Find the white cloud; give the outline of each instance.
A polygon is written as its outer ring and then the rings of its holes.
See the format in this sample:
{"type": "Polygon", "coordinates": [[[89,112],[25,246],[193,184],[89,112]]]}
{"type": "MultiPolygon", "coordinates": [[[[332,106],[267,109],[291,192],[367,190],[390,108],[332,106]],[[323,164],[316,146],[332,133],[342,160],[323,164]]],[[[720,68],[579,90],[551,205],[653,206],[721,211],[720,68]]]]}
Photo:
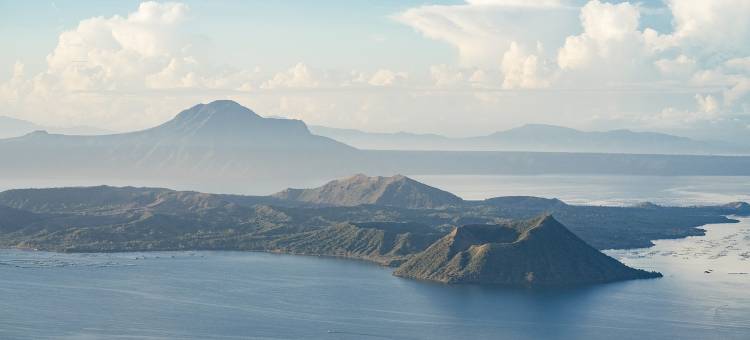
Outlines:
{"type": "Polygon", "coordinates": [[[560,0],[535,0],[531,1],[527,0],[467,0],[468,4],[483,6],[491,6],[514,7],[522,7],[545,8],[553,8],[562,7],[565,3],[560,0]]]}
{"type": "Polygon", "coordinates": [[[180,3],[143,2],[133,12],[125,16],[97,17],[82,20],[75,27],[60,34],[57,44],[46,59],[46,70],[35,75],[24,74],[22,64],[18,62],[13,78],[0,84],[0,99],[9,103],[0,113],[52,125],[94,125],[119,130],[147,127],[168,119],[177,111],[205,99],[215,99],[216,95],[204,90],[243,91],[258,91],[263,83],[284,87],[315,86],[315,81],[303,64],[293,67],[289,72],[267,79],[259,68],[243,69],[211,65],[199,60],[193,52],[198,39],[187,33],[186,27],[190,18],[188,6],[180,3]],[[152,101],[154,93],[165,93],[164,100],[152,101]]]}
{"type": "Polygon", "coordinates": [[[725,65],[730,72],[736,72],[741,73],[750,74],[750,56],[746,57],[740,58],[734,58],[729,60],[725,62],[725,65]]]}
{"type": "Polygon", "coordinates": [[[692,74],[695,70],[697,65],[695,60],[682,54],[677,57],[673,59],[660,59],[654,62],[654,63],[661,73],[668,76],[688,76],[692,74]]]}
{"type": "Polygon", "coordinates": [[[674,27],[674,32],[671,37],[677,45],[689,46],[694,53],[704,54],[709,57],[712,52],[720,51],[734,53],[745,53],[750,52],[750,19],[750,1],[742,0],[715,0],[707,1],[685,0],[667,0],[669,7],[673,15],[674,27]]]}
{"type": "MultiPolygon", "coordinates": [[[[523,88],[543,88],[549,86],[551,79],[551,71],[546,61],[541,59],[539,56],[527,53],[523,48],[519,47],[517,43],[513,42],[508,50],[503,56],[501,64],[501,69],[504,75],[502,87],[506,89],[523,88]]],[[[541,53],[542,47],[538,46],[537,50],[541,53]]]]}
{"type": "Polygon", "coordinates": [[[413,28],[428,38],[448,43],[457,49],[461,66],[466,67],[493,67],[509,48],[512,42],[532,46],[539,41],[543,43],[564,37],[564,33],[575,26],[575,13],[558,1],[486,0],[472,0],[460,5],[428,5],[412,8],[393,16],[396,20],[413,28]]]}
{"type": "Polygon", "coordinates": [[[637,6],[626,2],[617,4],[603,3],[597,0],[588,2],[581,10],[580,19],[584,30],[582,34],[566,38],[565,43],[558,53],[558,65],[563,69],[588,68],[592,63],[621,63],[623,58],[632,58],[637,57],[644,52],[642,32],[638,31],[640,13],[637,6]]]}
{"type": "MultiPolygon", "coordinates": [[[[426,60],[425,66],[379,65],[376,59],[365,70],[323,69],[305,59],[287,69],[240,68],[214,64],[201,58],[202,39],[187,28],[202,17],[183,4],[145,2],[129,14],[88,18],[60,34],[59,41],[47,57],[45,70],[31,73],[18,62],[10,78],[0,84],[0,98],[5,104],[0,113],[57,125],[89,124],[119,130],[144,127],[166,120],[178,110],[202,101],[232,97],[262,113],[288,115],[322,124],[389,130],[453,131],[459,124],[465,129],[487,132],[531,121],[582,127],[592,121],[631,127],[695,125],[750,113],[750,36],[747,19],[750,15],[750,0],[667,0],[659,15],[664,16],[660,31],[647,27],[655,12],[634,1],[469,0],[457,5],[427,5],[410,8],[392,17],[429,39],[447,44],[456,50],[455,62],[426,60]],[[472,119],[462,117],[470,112],[472,119]]],[[[368,37],[385,47],[396,40],[375,36],[368,37]]]]}
{"type": "Polygon", "coordinates": [[[720,103],[713,95],[707,94],[705,95],[697,94],[693,96],[695,109],[679,109],[671,106],[663,109],[655,115],[650,115],[640,118],[645,126],[651,128],[684,128],[692,124],[704,124],[721,119],[720,110],[720,103]]]}
{"type": "MultiPolygon", "coordinates": [[[[116,97],[111,94],[132,94],[157,89],[187,88],[209,85],[213,80],[213,73],[207,72],[191,54],[191,42],[181,30],[187,19],[189,8],[182,3],[167,3],[145,2],[127,16],[97,17],[81,20],[76,27],[61,33],[56,46],[46,58],[46,70],[35,75],[19,75],[3,86],[15,89],[16,102],[12,106],[4,108],[7,114],[55,125],[97,125],[115,129],[127,129],[135,120],[144,125],[162,121],[169,110],[154,117],[155,108],[166,105],[169,100],[143,106],[149,101],[145,98],[116,97]]],[[[1,94],[4,100],[9,94],[4,90],[1,94]]]]}
{"type": "Polygon", "coordinates": [[[274,77],[263,84],[262,88],[268,89],[287,88],[313,88],[317,87],[321,84],[313,75],[310,69],[304,64],[300,62],[286,71],[277,73],[274,77]]]}
{"type": "Polygon", "coordinates": [[[28,83],[24,80],[25,71],[25,65],[22,63],[17,61],[12,68],[12,76],[7,82],[0,84],[0,98],[1,98],[11,103],[17,102],[25,91],[27,91],[28,83]]]}
{"type": "Polygon", "coordinates": [[[373,74],[369,79],[368,84],[375,86],[391,86],[396,85],[403,82],[407,80],[408,74],[404,72],[395,72],[390,70],[384,69],[380,69],[373,74]]]}
{"type": "Polygon", "coordinates": [[[354,70],[347,73],[332,71],[324,71],[314,70],[301,62],[285,71],[277,73],[270,79],[266,81],[261,85],[261,89],[271,90],[284,89],[315,89],[319,88],[334,89],[342,89],[356,85],[367,85],[379,87],[385,87],[399,85],[403,85],[408,79],[408,74],[405,72],[398,72],[387,69],[380,69],[372,73],[354,70]]]}
{"type": "Polygon", "coordinates": [[[430,66],[430,74],[435,86],[440,88],[445,87],[450,87],[455,86],[459,84],[463,84],[466,81],[464,73],[460,70],[445,64],[435,65],[430,66]]]}
{"type": "Polygon", "coordinates": [[[738,79],[734,85],[726,91],[724,93],[724,100],[727,105],[733,105],[742,100],[747,98],[748,94],[750,94],[750,77],[744,77],[739,79],[738,79]]]}
{"type": "Polygon", "coordinates": [[[698,107],[701,112],[711,114],[715,114],[719,109],[719,104],[717,100],[711,95],[704,95],[696,94],[695,97],[698,107]]]}
{"type": "Polygon", "coordinates": [[[491,63],[491,56],[501,55],[507,45],[507,41],[503,37],[494,35],[495,30],[483,16],[483,12],[474,12],[474,8],[467,6],[456,10],[448,9],[444,6],[425,6],[408,10],[395,17],[401,22],[413,27],[429,38],[444,41],[457,47],[462,65],[467,66],[491,63]]]}
{"type": "Polygon", "coordinates": [[[175,32],[186,18],[189,7],[179,3],[164,3],[146,2],[139,5],[138,10],[125,17],[115,16],[109,18],[97,17],[81,21],[75,29],[62,33],[54,50],[47,58],[47,74],[59,80],[59,85],[69,90],[95,90],[106,89],[110,90],[139,88],[143,86],[144,76],[160,72],[173,66],[173,61],[191,58],[185,52],[188,44],[175,32]]]}
{"type": "Polygon", "coordinates": [[[581,10],[580,18],[584,30],[587,37],[599,42],[605,42],[611,40],[621,40],[629,38],[637,32],[640,16],[638,6],[625,2],[617,4],[605,3],[594,0],[586,4],[581,10]]]}
{"type": "MultiPolygon", "coordinates": [[[[503,0],[494,1],[468,0],[465,4],[415,7],[397,15],[396,19],[432,39],[445,42],[457,48],[460,67],[445,65],[431,67],[430,74],[435,86],[449,88],[459,87],[470,88],[472,72],[480,78],[493,80],[489,88],[500,86],[505,90],[543,88],[549,90],[536,94],[539,98],[552,97],[555,90],[591,92],[611,91],[613,97],[607,106],[591,114],[599,119],[629,117],[634,124],[661,125],[670,118],[675,125],[691,124],[749,111],[750,77],[750,1],[740,0],[697,1],[691,0],[667,0],[663,11],[655,11],[634,1],[590,0],[573,13],[570,3],[503,0]],[[661,32],[643,25],[640,17],[644,16],[671,15],[672,29],[661,32]],[[528,46],[543,45],[556,54],[552,55],[538,48],[536,52],[528,46]],[[497,70],[502,74],[499,81],[486,76],[497,70]],[[577,25],[568,25],[571,14],[577,25]],[[548,27],[552,27],[558,32],[549,32],[548,27]]],[[[581,106],[581,116],[595,109],[581,106]]],[[[481,97],[498,99],[498,95],[483,93],[481,97]]]]}
{"type": "Polygon", "coordinates": [[[488,88],[495,87],[494,85],[500,82],[504,77],[497,72],[490,70],[477,69],[472,72],[468,79],[468,81],[472,87],[477,88],[488,88]]]}

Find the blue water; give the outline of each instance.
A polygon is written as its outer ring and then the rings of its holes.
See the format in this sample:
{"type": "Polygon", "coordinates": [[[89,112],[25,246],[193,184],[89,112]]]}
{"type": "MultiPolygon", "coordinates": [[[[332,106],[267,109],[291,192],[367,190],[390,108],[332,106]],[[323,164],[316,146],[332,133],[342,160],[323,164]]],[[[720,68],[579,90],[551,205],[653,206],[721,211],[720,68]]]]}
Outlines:
{"type": "MultiPolygon", "coordinates": [[[[654,248],[607,252],[633,266],[664,272],[665,278],[625,282],[563,290],[537,290],[471,286],[452,286],[412,281],[392,276],[390,269],[352,260],[239,252],[175,252],[103,254],[63,254],[0,249],[0,339],[32,338],[95,339],[156,339],[169,338],[192,339],[467,339],[750,339],[750,273],[750,248],[750,220],[744,218],[741,223],[706,226],[707,236],[657,242],[654,248]]],[[[740,194],[720,190],[721,185],[694,185],[690,188],[703,187],[716,191],[703,194],[698,189],[664,191],[690,193],[690,197],[728,199],[740,194]]],[[[627,202],[634,195],[608,188],[598,190],[614,202],[627,202]]],[[[478,179],[474,193],[488,188],[478,179]]]]}

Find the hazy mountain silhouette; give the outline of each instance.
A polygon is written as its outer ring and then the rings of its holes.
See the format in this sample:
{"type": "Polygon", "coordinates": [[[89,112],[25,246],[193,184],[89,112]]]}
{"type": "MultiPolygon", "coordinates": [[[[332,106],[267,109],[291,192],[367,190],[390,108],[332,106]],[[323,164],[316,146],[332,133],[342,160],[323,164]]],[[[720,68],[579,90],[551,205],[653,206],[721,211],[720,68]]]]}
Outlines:
{"type": "Polygon", "coordinates": [[[10,144],[14,143],[29,142],[33,144],[53,143],[57,145],[74,146],[106,145],[121,147],[140,147],[147,143],[147,147],[180,146],[191,146],[205,149],[219,146],[229,148],[239,147],[260,150],[349,150],[353,148],[328,138],[312,135],[301,120],[264,118],[235,102],[226,100],[219,100],[206,104],[200,104],[181,112],[172,119],[156,127],[134,132],[96,136],[78,136],[46,133],[46,131],[36,131],[20,137],[4,141],[10,144]]]}
{"type": "Polygon", "coordinates": [[[15,137],[32,132],[38,130],[43,130],[44,128],[40,126],[30,122],[22,120],[4,116],[0,116],[0,138],[4,138],[15,137]]]}
{"type": "Polygon", "coordinates": [[[498,132],[485,136],[461,138],[453,138],[432,134],[415,134],[403,132],[395,133],[372,133],[349,129],[339,129],[313,125],[311,129],[314,133],[332,138],[362,149],[391,150],[439,150],[490,151],[526,151],[571,152],[622,153],[648,154],[750,154],[750,148],[717,141],[702,141],[667,134],[650,132],[636,132],[628,130],[596,131],[583,131],[559,126],[539,124],[529,124],[520,127],[498,132]]]}
{"type": "Polygon", "coordinates": [[[405,132],[388,133],[368,132],[352,129],[335,128],[317,125],[311,125],[310,130],[315,134],[328,137],[348,144],[361,149],[384,150],[463,150],[466,148],[461,145],[461,139],[455,138],[451,138],[436,134],[421,134],[405,132]]]}
{"type": "Polygon", "coordinates": [[[179,113],[175,118],[157,127],[134,133],[119,135],[120,138],[138,137],[158,140],[159,143],[172,143],[186,146],[190,145],[199,147],[220,146],[231,148],[239,147],[256,150],[303,150],[308,151],[317,150],[332,151],[353,149],[348,146],[328,138],[314,135],[309,132],[303,121],[288,119],[263,118],[251,110],[233,101],[225,100],[220,100],[205,104],[200,104],[179,113]]]}
{"type": "MultiPolygon", "coordinates": [[[[36,131],[20,137],[0,139],[0,178],[17,183],[39,183],[40,179],[60,185],[87,185],[102,184],[167,186],[176,188],[220,192],[265,194],[280,187],[307,187],[321,183],[323,179],[342,177],[357,173],[384,174],[618,174],[643,175],[750,175],[750,157],[726,157],[679,155],[653,155],[492,151],[398,151],[360,150],[338,141],[311,133],[301,120],[264,118],[233,101],[220,100],[205,104],[200,104],[179,113],[173,119],[153,128],[133,132],[95,136],[65,135],[36,131]]],[[[543,142],[551,135],[560,135],[564,133],[550,133],[547,127],[528,128],[512,132],[513,139],[543,142]]],[[[564,130],[573,137],[581,134],[564,130]]],[[[482,138],[504,139],[496,135],[482,138]]],[[[566,145],[561,140],[551,144],[566,145]]]]}
{"type": "Polygon", "coordinates": [[[88,126],[56,127],[51,127],[39,125],[31,122],[10,117],[0,116],[0,139],[7,138],[17,137],[36,131],[45,131],[62,134],[73,135],[96,135],[111,134],[112,132],[107,130],[88,126]]]}
{"type": "MultiPolygon", "coordinates": [[[[0,171],[17,176],[38,176],[61,175],[110,179],[131,178],[157,181],[198,183],[211,181],[219,183],[230,177],[235,181],[244,178],[249,181],[257,177],[297,178],[328,174],[331,168],[357,150],[328,138],[311,134],[301,120],[263,118],[233,101],[220,100],[205,104],[200,104],[179,113],[173,119],[153,128],[134,132],[96,136],[78,136],[54,134],[38,131],[20,137],[0,140],[0,156],[11,164],[0,171]]],[[[350,171],[338,173],[334,175],[344,175],[350,171]]]]}

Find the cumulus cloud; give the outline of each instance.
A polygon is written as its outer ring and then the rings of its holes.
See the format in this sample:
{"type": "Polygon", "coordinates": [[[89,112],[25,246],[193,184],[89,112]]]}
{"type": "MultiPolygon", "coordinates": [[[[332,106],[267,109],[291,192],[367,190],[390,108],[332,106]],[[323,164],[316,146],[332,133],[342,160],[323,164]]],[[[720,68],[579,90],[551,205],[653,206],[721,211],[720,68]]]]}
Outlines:
{"type": "Polygon", "coordinates": [[[272,89],[281,88],[313,88],[317,87],[321,84],[313,75],[308,66],[302,63],[297,63],[296,65],[286,71],[277,73],[274,77],[263,84],[262,88],[272,89]]]}
{"type": "MultiPolygon", "coordinates": [[[[554,1],[469,0],[459,5],[419,6],[400,13],[395,19],[412,27],[428,38],[448,43],[456,48],[461,67],[432,66],[429,73],[437,87],[469,86],[469,70],[473,67],[486,74],[498,70],[502,75],[495,85],[507,90],[543,88],[570,91],[613,91],[623,98],[643,93],[664,93],[670,96],[648,96],[650,102],[645,102],[645,97],[630,99],[643,101],[633,122],[656,121],[675,119],[677,124],[710,120],[748,110],[747,98],[750,93],[750,27],[750,2],[743,0],[696,1],[690,0],[666,0],[663,12],[647,10],[639,3],[631,1],[590,0],[574,11],[570,3],[554,1]],[[672,28],[661,32],[651,27],[643,27],[642,16],[657,13],[668,13],[672,28]],[[527,32],[520,32],[513,27],[520,26],[516,18],[523,18],[527,32]],[[572,15],[576,25],[563,25],[572,15]],[[556,34],[544,29],[551,26],[560,31],[556,34]],[[675,109],[676,100],[680,102],[685,109],[675,109]],[[529,47],[546,45],[547,50],[529,47]],[[541,20],[548,21],[535,26],[541,20]],[[695,94],[707,91],[711,94],[695,94]]],[[[609,114],[613,119],[634,114],[613,112],[609,114]]],[[[597,120],[608,115],[596,114],[597,120]]]]}
{"type": "Polygon", "coordinates": [[[9,102],[14,103],[18,101],[23,93],[27,91],[28,83],[24,80],[25,71],[25,66],[22,62],[17,62],[13,65],[12,72],[12,76],[7,82],[0,84],[0,97],[9,102]]]}
{"type": "Polygon", "coordinates": [[[80,124],[104,126],[114,129],[127,129],[135,120],[147,125],[162,121],[167,112],[153,115],[165,106],[170,107],[170,100],[152,103],[145,97],[133,97],[132,94],[158,89],[172,89],[206,87],[218,84],[225,74],[217,70],[208,70],[191,54],[191,39],[181,31],[188,18],[189,7],[180,3],[166,3],[144,2],[133,12],[125,16],[95,17],[80,21],[77,26],[60,34],[56,46],[46,58],[46,70],[34,75],[29,75],[18,72],[10,81],[5,83],[0,94],[3,99],[14,98],[12,105],[3,108],[4,113],[56,125],[75,125],[80,124]],[[131,96],[122,97],[123,93],[131,96]]]}
{"type": "Polygon", "coordinates": [[[665,58],[657,60],[654,63],[658,69],[663,75],[672,76],[680,76],[691,75],[695,70],[697,66],[695,59],[690,58],[683,54],[682,54],[673,59],[669,59],[665,58]]]}
{"type": "Polygon", "coordinates": [[[440,88],[456,86],[457,85],[462,84],[466,81],[466,77],[463,71],[450,66],[445,64],[438,65],[434,65],[430,66],[430,74],[435,86],[440,88]]]}
{"type": "Polygon", "coordinates": [[[562,38],[575,24],[575,13],[558,1],[480,0],[472,0],[460,5],[426,5],[409,9],[394,16],[396,20],[413,28],[428,38],[448,43],[457,49],[461,67],[492,66],[496,64],[513,42],[533,46],[540,41],[544,43],[562,38]]]}
{"type": "MultiPolygon", "coordinates": [[[[186,5],[178,3],[163,3],[147,2],[140,4],[137,10],[126,17],[116,16],[109,18],[97,17],[81,21],[75,29],[64,32],[59,37],[57,46],[47,58],[48,69],[45,76],[57,79],[59,85],[69,90],[93,90],[141,87],[145,76],[161,72],[173,71],[176,64],[184,64],[192,58],[185,53],[186,43],[174,32],[186,18],[188,10],[186,5]]],[[[184,76],[190,78],[189,65],[182,67],[187,69],[184,76]]],[[[176,85],[180,86],[183,79],[179,79],[176,85]]]]}
{"type": "Polygon", "coordinates": [[[627,59],[636,60],[649,52],[644,33],[638,30],[640,15],[638,6],[625,2],[617,4],[605,3],[594,0],[587,3],[580,11],[580,18],[584,33],[567,37],[564,44],[558,52],[557,61],[560,69],[573,69],[590,68],[592,64],[601,65],[609,65],[616,64],[628,66],[627,59]]]}
{"type": "MultiPolygon", "coordinates": [[[[7,105],[0,109],[0,115],[9,115],[53,125],[96,125],[116,130],[126,130],[151,126],[167,119],[178,110],[193,105],[197,102],[216,98],[216,92],[222,97],[238,92],[257,93],[261,91],[296,91],[302,89],[335,88],[358,84],[362,86],[381,87],[403,84],[408,78],[407,73],[383,69],[370,73],[353,71],[352,73],[319,71],[301,62],[277,73],[263,71],[259,68],[240,69],[229,66],[214,65],[198,57],[196,42],[201,40],[188,33],[187,26],[195,19],[188,6],[181,3],[143,2],[131,13],[123,16],[95,17],[82,20],[74,27],[61,33],[56,45],[46,58],[46,68],[38,74],[29,75],[25,72],[23,63],[17,62],[13,69],[11,78],[0,83],[0,97],[7,105]],[[162,100],[154,101],[152,96],[157,93],[165,95],[162,100]]],[[[309,97],[304,107],[326,107],[320,103],[312,105],[309,97]]],[[[283,101],[274,101],[280,106],[283,101]]]]}
{"type": "Polygon", "coordinates": [[[698,105],[699,111],[704,113],[713,114],[717,112],[719,108],[719,104],[717,100],[711,95],[704,95],[696,94],[695,98],[698,105]]]}
{"type": "Polygon", "coordinates": [[[750,41],[750,22],[748,18],[750,11],[750,2],[743,0],[721,0],[705,1],[683,0],[667,0],[668,4],[673,16],[674,30],[670,37],[674,45],[690,47],[693,52],[708,55],[713,52],[718,51],[733,53],[745,53],[750,52],[750,47],[747,42],[750,41]]]}
{"type": "Polygon", "coordinates": [[[332,89],[366,85],[380,87],[386,87],[400,85],[404,84],[408,78],[407,72],[399,72],[386,69],[380,69],[371,73],[353,70],[347,73],[338,71],[323,71],[315,70],[303,63],[299,63],[285,71],[277,73],[270,79],[264,82],[261,86],[262,89],[274,90],[275,89],[312,89],[321,88],[332,89]]]}
{"type": "Polygon", "coordinates": [[[521,0],[467,0],[467,3],[474,5],[487,6],[517,7],[551,8],[562,7],[565,3],[560,0],[537,0],[533,1],[521,0]]]}
{"type": "MultiPolygon", "coordinates": [[[[306,60],[284,67],[246,69],[214,64],[201,58],[201,40],[191,34],[191,20],[200,20],[201,13],[191,13],[189,7],[180,3],[143,2],[129,14],[88,18],[60,34],[57,44],[47,57],[44,70],[31,72],[20,62],[12,66],[11,77],[0,83],[1,113],[53,124],[91,124],[118,130],[149,126],[169,118],[176,110],[221,96],[237,99],[263,112],[304,118],[319,124],[331,123],[363,128],[355,124],[404,124],[410,118],[452,131],[458,121],[475,129],[497,129],[530,121],[581,126],[595,120],[632,127],[668,126],[667,122],[700,127],[702,123],[750,114],[750,23],[750,2],[743,0],[665,0],[664,7],[654,11],[635,1],[495,0],[467,0],[461,4],[415,6],[391,17],[418,32],[413,38],[422,37],[449,45],[455,50],[455,61],[430,61],[421,66],[378,65],[377,59],[366,70],[322,69],[306,60]],[[664,16],[658,30],[649,26],[656,12],[664,16]],[[473,113],[471,121],[455,115],[473,113]]],[[[380,47],[392,40],[375,38],[380,47]]],[[[413,123],[416,129],[428,128],[425,124],[413,123]]]]}
{"type": "MultiPolygon", "coordinates": [[[[501,64],[501,69],[504,75],[502,87],[507,89],[522,88],[543,88],[549,86],[551,79],[551,71],[546,61],[536,55],[528,53],[516,43],[514,41],[503,56],[501,64]]],[[[542,50],[540,44],[536,50],[541,54],[542,50]]]]}
{"type": "Polygon", "coordinates": [[[369,79],[368,84],[375,86],[391,86],[399,84],[404,82],[408,78],[408,74],[404,72],[396,72],[386,69],[380,69],[373,74],[369,79]]]}

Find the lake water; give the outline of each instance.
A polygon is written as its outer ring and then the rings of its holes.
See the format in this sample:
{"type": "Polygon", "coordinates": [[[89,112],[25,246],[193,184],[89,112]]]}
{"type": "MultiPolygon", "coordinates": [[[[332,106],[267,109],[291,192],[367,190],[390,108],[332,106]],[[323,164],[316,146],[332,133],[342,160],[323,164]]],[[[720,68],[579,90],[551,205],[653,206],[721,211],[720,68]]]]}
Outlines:
{"type": "Polygon", "coordinates": [[[500,196],[522,195],[557,198],[572,204],[611,205],[630,205],[646,201],[659,204],[680,205],[720,204],[736,201],[750,201],[750,177],[746,176],[629,176],[597,175],[593,176],[573,175],[550,175],[528,176],[496,175],[415,175],[411,178],[453,193],[465,199],[477,200],[500,196]]]}
{"type": "MultiPolygon", "coordinates": [[[[741,219],[741,223],[706,226],[707,236],[657,241],[654,248],[607,252],[632,266],[664,272],[665,278],[624,282],[562,290],[538,290],[432,284],[392,277],[390,269],[352,260],[239,252],[177,252],[102,254],[62,254],[0,249],[0,339],[31,338],[109,339],[114,338],[160,339],[164,338],[281,339],[588,339],[750,339],[750,275],[750,233],[750,219],[741,219]]],[[[623,204],[645,200],[663,203],[689,204],[714,203],[744,199],[749,192],[746,178],[709,178],[713,183],[683,177],[667,184],[657,178],[650,185],[626,178],[531,178],[519,185],[520,178],[485,176],[467,184],[461,176],[426,177],[420,179],[468,198],[482,198],[504,194],[529,194],[560,198],[569,202],[623,204]]]]}

